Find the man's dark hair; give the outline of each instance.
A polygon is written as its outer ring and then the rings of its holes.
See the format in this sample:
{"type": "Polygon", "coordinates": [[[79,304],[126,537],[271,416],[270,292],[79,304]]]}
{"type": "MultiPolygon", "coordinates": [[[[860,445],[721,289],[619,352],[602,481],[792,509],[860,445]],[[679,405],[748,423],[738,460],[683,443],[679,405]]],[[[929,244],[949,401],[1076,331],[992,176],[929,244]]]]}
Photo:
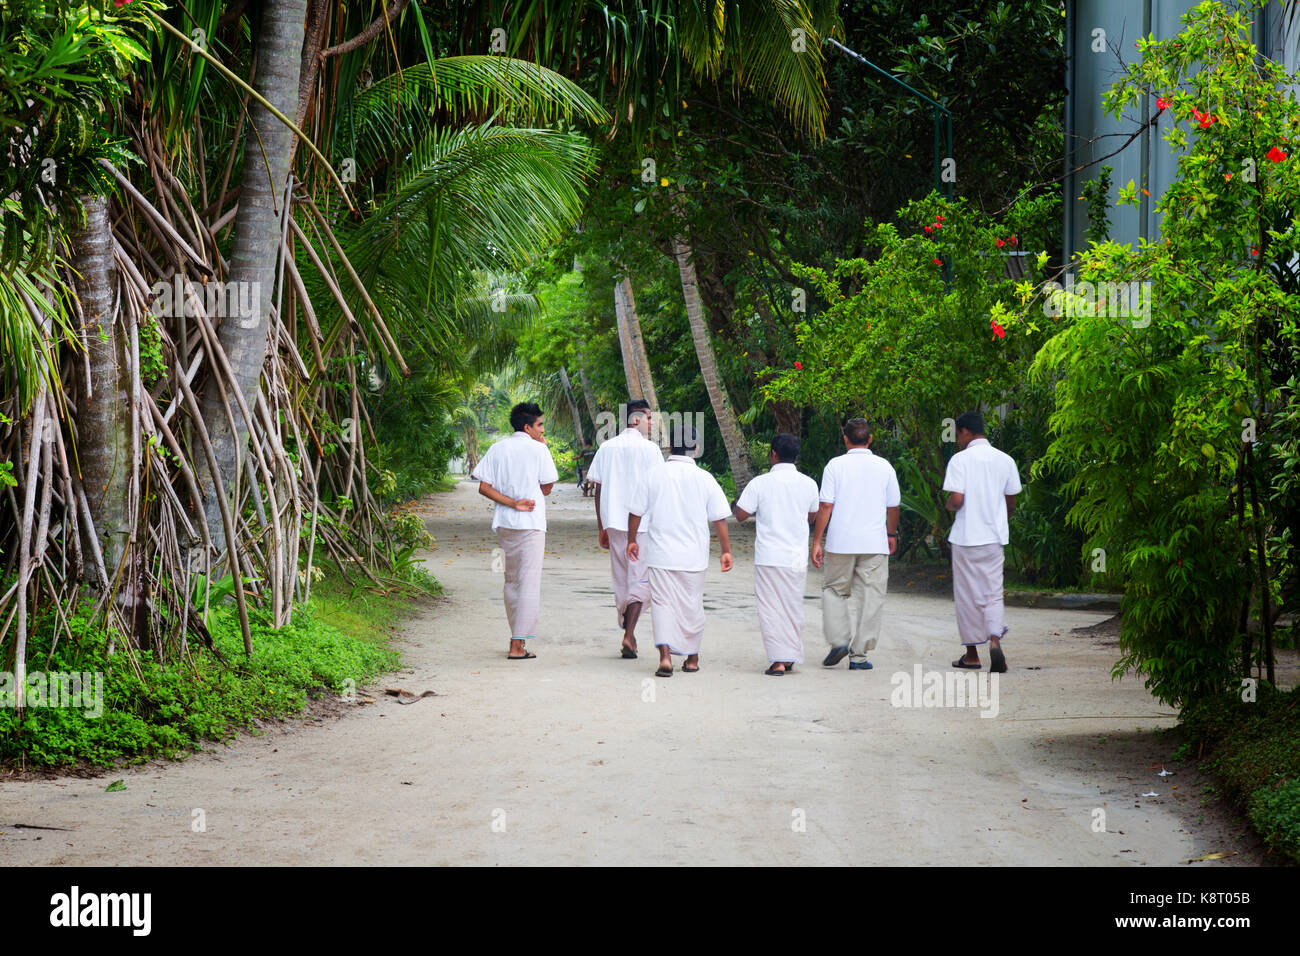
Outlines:
{"type": "Polygon", "coordinates": [[[797,436],[789,433],[780,433],[775,435],[771,443],[771,449],[776,455],[779,463],[793,463],[797,460],[800,449],[800,441],[797,436]]]}
{"type": "Polygon", "coordinates": [[[852,446],[863,446],[868,443],[872,435],[871,424],[864,418],[854,418],[847,421],[844,427],[844,434],[852,446]]]}
{"type": "Polygon", "coordinates": [[[968,411],[960,415],[955,421],[955,427],[959,430],[966,429],[976,436],[980,436],[984,434],[985,430],[985,425],[984,420],[981,414],[975,411],[968,411]]]}
{"type": "Polygon", "coordinates": [[[510,414],[510,422],[513,429],[517,432],[523,431],[525,427],[534,424],[543,417],[542,411],[536,403],[522,402],[512,408],[510,414]]]}
{"type": "Polygon", "coordinates": [[[698,449],[697,434],[692,426],[674,421],[670,425],[670,452],[674,455],[687,455],[698,449]]]}
{"type": "Polygon", "coordinates": [[[626,402],[626,419],[625,424],[630,425],[632,418],[643,412],[649,412],[650,408],[650,403],[644,399],[633,399],[626,402]]]}

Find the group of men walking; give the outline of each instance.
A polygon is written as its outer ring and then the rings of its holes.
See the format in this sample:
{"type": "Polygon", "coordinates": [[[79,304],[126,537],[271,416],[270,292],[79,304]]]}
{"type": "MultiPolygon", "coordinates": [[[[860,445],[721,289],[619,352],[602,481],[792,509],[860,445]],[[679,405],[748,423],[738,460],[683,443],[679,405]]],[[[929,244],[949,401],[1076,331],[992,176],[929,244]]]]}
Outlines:
{"type": "MultiPolygon", "coordinates": [[[[845,454],[828,461],[820,485],[796,469],[800,440],[792,434],[777,434],[770,445],[770,471],[751,480],[732,508],[715,478],[699,466],[690,452],[700,446],[690,425],[673,423],[667,460],[650,437],[655,420],[647,401],[628,402],[625,430],[601,444],[586,474],[595,487],[598,542],[609,551],[622,658],[637,659],[636,625],[649,603],[660,678],[673,676],[673,656],[683,657],[682,672],[697,673],[705,622],[703,599],[713,531],[719,540],[723,573],[734,567],[726,518],[755,519],[755,603],[770,676],[782,676],[803,663],[803,605],[808,562],[822,570],[823,632],[831,648],[822,665],[835,666],[848,656],[850,670],[872,670],[868,656],[880,640],[890,555],[897,551],[901,496],[894,467],[871,451],[871,425],[859,417],[844,425],[845,454]]],[[[1010,516],[1021,487],[1014,459],[988,444],[980,414],[969,411],[956,419],[956,452],[949,461],[943,486],[947,509],[956,513],[950,537],[957,622],[964,654],[951,664],[958,669],[981,669],[977,647],[990,643],[990,670],[1005,672],[1002,570],[1010,516]]],[[[544,499],[559,476],[545,442],[543,416],[537,405],[522,402],[510,412],[515,434],[492,445],[472,473],[481,493],[496,503],[493,523],[504,558],[506,615],[512,633],[508,660],[535,659],[524,643],[536,634],[546,524],[544,499]]]]}

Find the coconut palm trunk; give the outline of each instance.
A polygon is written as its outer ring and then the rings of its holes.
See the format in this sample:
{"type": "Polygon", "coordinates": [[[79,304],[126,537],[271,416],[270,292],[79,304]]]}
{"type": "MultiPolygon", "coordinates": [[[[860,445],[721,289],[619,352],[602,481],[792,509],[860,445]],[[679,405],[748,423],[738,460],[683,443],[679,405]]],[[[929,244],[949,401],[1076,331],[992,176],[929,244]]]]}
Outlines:
{"type": "MultiPolygon", "coordinates": [[[[274,286],[281,233],[281,217],[295,134],[262,105],[251,99],[238,211],[236,216],[228,286],[218,337],[232,368],[235,383],[250,410],[254,404],[268,347],[269,312],[274,300],[274,286]],[[238,303],[254,306],[241,316],[238,303]]],[[[307,0],[269,0],[264,5],[256,54],[257,74],[253,85],[259,94],[287,116],[296,114],[307,0]]],[[[204,487],[206,521],[220,540],[221,514],[216,496],[227,494],[248,437],[248,427],[233,397],[228,411],[217,388],[209,387],[203,398],[203,416],[220,473],[214,477],[201,458],[199,464],[204,487]]]]}
{"type": "Polygon", "coordinates": [[[684,237],[678,236],[673,239],[673,253],[679,269],[689,323],[703,379],[726,452],[738,495],[753,477],[753,469],[740,425],[717,369],[716,358],[705,321],[703,305],[700,296],[698,279],[690,245],[684,237]]]}
{"type": "Polygon", "coordinates": [[[623,295],[624,313],[633,356],[638,369],[644,398],[649,401],[652,411],[658,414],[659,406],[653,380],[630,279],[626,275],[621,282],[623,295]]]}
{"type": "MultiPolygon", "coordinates": [[[[132,464],[130,458],[130,436],[129,367],[124,339],[117,331],[114,310],[114,291],[118,281],[113,261],[113,241],[106,197],[86,198],[86,226],[73,232],[71,237],[77,296],[85,322],[86,367],[89,373],[82,382],[77,407],[77,437],[76,458],[94,527],[85,532],[96,535],[107,575],[112,579],[121,563],[129,533],[128,498],[132,464]]],[[[95,581],[97,587],[106,587],[109,581],[95,581]]],[[[99,576],[88,566],[87,573],[99,576]]]]}
{"type": "MultiPolygon", "coordinates": [[[[614,290],[616,323],[628,394],[631,399],[635,400],[644,398],[639,365],[631,339],[627,318],[627,311],[624,300],[624,291],[621,283],[615,283],[614,290]]],[[[619,422],[620,428],[625,423],[619,422]]]]}
{"type": "Polygon", "coordinates": [[[583,448],[590,447],[585,436],[579,410],[570,379],[565,368],[561,367],[559,371],[560,378],[564,393],[570,412],[573,423],[575,438],[579,446],[583,448]]]}

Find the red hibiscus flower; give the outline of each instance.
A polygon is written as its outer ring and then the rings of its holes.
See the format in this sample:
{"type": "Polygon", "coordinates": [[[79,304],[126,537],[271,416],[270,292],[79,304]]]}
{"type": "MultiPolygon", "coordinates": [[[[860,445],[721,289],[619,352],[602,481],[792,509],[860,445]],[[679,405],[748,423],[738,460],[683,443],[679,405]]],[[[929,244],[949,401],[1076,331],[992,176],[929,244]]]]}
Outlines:
{"type": "Polygon", "coordinates": [[[1005,329],[995,321],[991,319],[990,323],[990,327],[997,338],[1005,338],[1005,329]]]}
{"type": "Polygon", "coordinates": [[[997,238],[994,245],[998,248],[1002,248],[1006,243],[1001,238],[997,238]]]}
{"type": "Polygon", "coordinates": [[[931,234],[932,230],[931,226],[925,226],[923,231],[927,234],[931,234]]]}
{"type": "Polygon", "coordinates": [[[1202,113],[1193,107],[1193,116],[1198,122],[1199,128],[1206,128],[1216,122],[1216,118],[1208,112],[1202,113]]]}
{"type": "Polygon", "coordinates": [[[1230,181],[1233,175],[1233,173],[1225,173],[1224,176],[1225,182],[1226,182],[1230,181]]]}
{"type": "Polygon", "coordinates": [[[1009,242],[1012,246],[1016,246],[1018,242],[1017,236],[1013,234],[1009,238],[1009,242]]]}
{"type": "Polygon", "coordinates": [[[942,228],[942,223],[938,221],[936,221],[933,226],[934,230],[938,230],[942,228]]]}
{"type": "Polygon", "coordinates": [[[936,258],[934,259],[933,260],[933,264],[938,265],[942,265],[942,261],[940,258],[936,258]]]}
{"type": "Polygon", "coordinates": [[[1277,163],[1287,159],[1287,154],[1278,147],[1274,145],[1266,155],[1271,162],[1277,163]]]}
{"type": "Polygon", "coordinates": [[[938,222],[942,222],[944,221],[944,217],[942,215],[938,215],[936,218],[937,223],[938,222]]]}
{"type": "Polygon", "coordinates": [[[1158,109],[1162,111],[1169,107],[1170,102],[1163,97],[1157,97],[1157,104],[1158,109]]]}
{"type": "Polygon", "coordinates": [[[794,368],[797,370],[802,370],[804,365],[799,361],[794,361],[794,368]]]}

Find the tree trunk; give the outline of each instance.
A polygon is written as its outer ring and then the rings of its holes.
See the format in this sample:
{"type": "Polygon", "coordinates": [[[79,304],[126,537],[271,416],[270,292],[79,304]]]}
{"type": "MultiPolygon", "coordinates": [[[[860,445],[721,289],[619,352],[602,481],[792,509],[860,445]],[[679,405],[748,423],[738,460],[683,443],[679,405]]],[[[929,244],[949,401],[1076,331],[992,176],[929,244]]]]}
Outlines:
{"type": "Polygon", "coordinates": [[[571,414],[575,437],[580,447],[585,448],[590,447],[586,439],[583,431],[579,409],[573,391],[569,377],[565,368],[561,367],[559,373],[564,392],[571,414]]]}
{"type": "MultiPolygon", "coordinates": [[[[623,288],[621,283],[615,283],[614,290],[616,321],[620,347],[629,397],[634,400],[644,398],[640,377],[639,364],[636,360],[634,348],[631,342],[623,296],[623,288]]],[[[626,422],[619,422],[619,429],[624,426],[626,422]]]]}
{"type": "Polygon", "coordinates": [[[640,325],[632,287],[629,278],[625,276],[621,283],[623,294],[624,314],[633,356],[637,365],[644,399],[649,401],[651,410],[658,414],[659,406],[640,325]]]}
{"type": "Polygon", "coordinates": [[[753,477],[753,469],[740,425],[718,373],[714,352],[708,335],[691,248],[684,237],[678,236],[673,239],[673,252],[679,269],[688,318],[702,375],[725,448],[738,495],[753,477]]]}
{"type": "MultiPolygon", "coordinates": [[[[218,336],[248,407],[253,407],[268,349],[268,317],[274,298],[274,285],[281,235],[280,221],[294,138],[293,132],[256,101],[250,101],[239,206],[236,217],[227,294],[218,336]],[[253,303],[252,314],[241,316],[231,301],[253,303]]],[[[257,51],[258,74],[252,86],[286,116],[296,113],[307,0],[268,0],[264,7],[257,51]]],[[[203,415],[220,473],[213,476],[200,458],[207,524],[217,538],[222,525],[217,496],[226,494],[238,471],[238,461],[248,438],[248,426],[232,396],[228,413],[216,388],[210,386],[203,397],[203,415]]]]}
{"type": "MultiPolygon", "coordinates": [[[[583,392],[584,400],[593,429],[596,427],[598,412],[594,392],[584,368],[581,364],[579,367],[579,379],[583,392]]],[[[581,355],[578,360],[582,361],[581,355]]]]}
{"type": "MultiPolygon", "coordinates": [[[[110,582],[122,561],[129,532],[128,499],[132,463],[130,459],[129,370],[124,339],[117,331],[113,306],[117,277],[113,261],[113,241],[106,197],[86,198],[86,226],[72,233],[72,263],[76,273],[76,292],[84,317],[89,379],[82,382],[78,401],[76,458],[94,526],[84,531],[97,536],[110,582]]],[[[95,587],[107,587],[109,581],[94,581],[95,587]]]]}

